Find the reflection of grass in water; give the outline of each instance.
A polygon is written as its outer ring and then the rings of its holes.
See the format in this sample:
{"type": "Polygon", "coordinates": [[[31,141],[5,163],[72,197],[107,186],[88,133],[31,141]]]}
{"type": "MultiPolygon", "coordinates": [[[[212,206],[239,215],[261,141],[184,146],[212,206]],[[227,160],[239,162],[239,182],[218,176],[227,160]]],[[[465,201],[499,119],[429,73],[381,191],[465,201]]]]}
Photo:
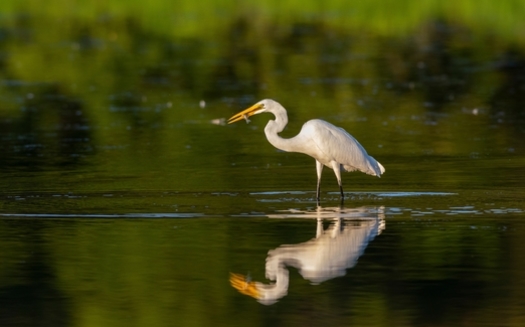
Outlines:
{"type": "MultiPolygon", "coordinates": [[[[155,189],[173,189],[210,190],[253,190],[258,188],[310,190],[313,182],[293,187],[305,176],[314,177],[312,163],[307,156],[276,153],[261,132],[252,132],[243,125],[221,129],[209,123],[213,119],[229,116],[248,102],[267,96],[277,99],[289,109],[290,123],[282,136],[289,137],[297,134],[302,123],[314,117],[322,118],[342,126],[361,140],[370,153],[389,162],[388,178],[379,182],[355,174],[348,177],[357,190],[386,186],[391,171],[406,169],[404,160],[395,160],[401,155],[417,156],[427,153],[440,160],[440,168],[419,162],[402,181],[409,190],[421,190],[418,176],[426,176],[425,185],[432,181],[452,185],[485,181],[486,174],[466,173],[457,168],[457,156],[483,155],[488,152],[507,153],[509,140],[516,140],[511,150],[522,148],[512,128],[486,128],[494,123],[487,108],[491,102],[507,100],[505,89],[521,76],[518,69],[508,69],[504,72],[488,69],[487,62],[504,62],[509,42],[491,43],[487,35],[461,30],[455,24],[420,24],[437,15],[459,21],[462,16],[482,17],[494,7],[483,2],[468,10],[468,1],[456,1],[454,15],[445,14],[448,8],[435,1],[397,3],[393,6],[354,3],[351,8],[343,2],[328,1],[319,9],[312,3],[298,5],[293,1],[235,6],[214,1],[201,8],[197,3],[178,4],[176,9],[162,1],[147,3],[112,1],[108,3],[60,6],[59,0],[50,0],[49,6],[36,5],[36,1],[0,1],[0,24],[8,31],[0,36],[0,44],[7,55],[0,55],[0,81],[5,81],[0,88],[0,118],[17,128],[22,138],[10,137],[11,159],[25,150],[27,165],[69,164],[78,167],[87,158],[103,158],[109,170],[119,174],[107,182],[92,171],[75,180],[83,188],[131,189],[137,182],[132,176],[139,175],[155,189]],[[266,180],[249,186],[233,175],[205,173],[219,168],[230,174],[232,161],[240,166],[269,170],[266,180]],[[422,25],[411,37],[379,38],[360,32],[362,27],[392,35],[422,25]],[[197,106],[202,98],[208,105],[205,109],[197,106]],[[297,167],[304,167],[304,175],[296,174],[297,167]],[[203,163],[212,170],[201,169],[196,163],[203,163]]],[[[494,24],[482,23],[495,31],[513,23],[520,10],[507,10],[505,1],[493,13],[494,24]],[[497,18],[504,14],[510,17],[505,20],[497,18]]],[[[521,112],[521,99],[518,93],[509,98],[515,99],[516,112],[521,112]]],[[[31,188],[36,180],[28,178],[18,188],[31,188]]],[[[248,127],[263,126],[266,119],[261,117],[248,127]]],[[[520,62],[519,52],[509,62],[520,62]]],[[[334,183],[333,177],[327,177],[327,183],[334,183]]],[[[463,164],[470,166],[468,157],[463,164]]]]}
{"type": "Polygon", "coordinates": [[[25,13],[53,19],[60,18],[62,23],[80,19],[97,24],[101,24],[101,17],[128,21],[130,17],[150,29],[163,34],[182,36],[213,35],[222,29],[227,23],[240,17],[246,17],[251,24],[271,24],[286,25],[301,21],[323,21],[327,26],[346,28],[359,28],[385,35],[401,35],[416,28],[424,22],[440,17],[448,21],[459,22],[479,32],[493,33],[507,39],[525,39],[522,32],[525,22],[522,18],[525,14],[525,2],[520,0],[494,1],[459,0],[451,2],[437,0],[417,1],[419,0],[355,1],[331,0],[321,2],[315,1],[283,0],[279,1],[248,1],[242,2],[213,0],[205,3],[190,1],[178,1],[160,0],[144,2],[138,1],[115,0],[107,2],[93,1],[69,1],[66,6],[62,0],[50,0],[45,7],[37,0],[16,1],[12,0],[0,2],[0,9],[4,14],[4,19],[9,18],[9,13],[25,13]]]}

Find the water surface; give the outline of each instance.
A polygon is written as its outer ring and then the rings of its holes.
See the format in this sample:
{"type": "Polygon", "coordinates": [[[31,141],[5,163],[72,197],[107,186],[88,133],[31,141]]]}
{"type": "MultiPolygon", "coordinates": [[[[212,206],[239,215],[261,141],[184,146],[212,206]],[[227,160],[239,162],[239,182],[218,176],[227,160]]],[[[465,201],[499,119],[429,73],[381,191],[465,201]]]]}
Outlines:
{"type": "Polygon", "coordinates": [[[130,21],[126,24],[108,17],[94,24],[80,23],[58,34],[56,26],[47,30],[36,14],[10,25],[0,19],[0,91],[0,326],[342,326],[521,326],[525,324],[525,258],[523,254],[525,161],[524,73],[525,52],[516,41],[494,40],[453,20],[431,20],[407,35],[387,36],[323,24],[321,18],[253,26],[241,15],[210,37],[158,35],[130,21]],[[320,207],[315,200],[316,177],[314,160],[304,155],[275,150],[265,139],[263,129],[270,115],[255,116],[250,124],[225,125],[225,119],[263,98],[274,98],[288,108],[290,123],[282,136],[293,137],[307,119],[322,118],[346,129],[387,169],[381,179],[354,172],[342,175],[346,198],[342,204],[333,171],[324,170],[320,207]]]}

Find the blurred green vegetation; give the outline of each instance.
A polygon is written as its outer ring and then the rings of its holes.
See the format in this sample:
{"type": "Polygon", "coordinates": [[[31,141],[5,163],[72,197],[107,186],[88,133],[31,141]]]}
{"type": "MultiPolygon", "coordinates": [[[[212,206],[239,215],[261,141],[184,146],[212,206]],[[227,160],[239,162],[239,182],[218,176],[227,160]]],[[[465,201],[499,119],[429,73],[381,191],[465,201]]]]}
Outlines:
{"type": "MultiPolygon", "coordinates": [[[[429,200],[372,199],[393,207],[441,208],[470,205],[520,207],[522,201],[525,119],[525,2],[521,1],[271,1],[209,1],[205,2],[137,1],[49,1],[1,1],[0,6],[0,177],[1,213],[57,213],[202,212],[208,215],[230,215],[254,211],[251,192],[283,190],[313,191],[315,180],[313,159],[303,156],[278,152],[268,144],[261,130],[267,119],[255,116],[251,125],[222,126],[223,119],[264,97],[273,97],[289,109],[290,123],[283,136],[293,136],[307,119],[320,117],[348,129],[388,170],[381,180],[358,174],[344,176],[353,191],[435,191],[458,192],[459,196],[433,203],[429,200]],[[212,196],[212,192],[233,193],[237,196],[212,196]]],[[[364,256],[354,270],[357,282],[349,286],[346,278],[334,282],[331,287],[342,289],[350,287],[349,297],[335,301],[328,291],[304,301],[312,291],[311,285],[299,284],[274,315],[234,293],[227,283],[228,272],[261,267],[253,275],[262,279],[266,251],[283,243],[307,241],[315,233],[306,222],[289,224],[261,219],[250,224],[210,219],[154,222],[101,220],[1,220],[0,294],[8,304],[14,294],[23,294],[20,306],[4,306],[1,310],[24,313],[25,302],[41,309],[35,317],[54,326],[73,321],[77,326],[161,325],[174,316],[189,325],[210,325],[220,318],[243,326],[247,320],[271,326],[278,315],[303,326],[316,317],[286,313],[289,304],[301,312],[310,312],[321,304],[336,326],[351,315],[354,325],[425,325],[437,303],[443,327],[457,321],[493,322],[511,326],[523,326],[523,314],[509,311],[523,304],[523,261],[519,217],[509,223],[509,234],[499,233],[502,222],[486,222],[482,216],[476,223],[488,227],[472,233],[469,220],[429,228],[422,222],[411,234],[394,224],[393,232],[374,240],[371,256],[364,256]],[[469,306],[476,289],[488,296],[469,306]],[[353,291],[367,300],[354,307],[353,291]],[[28,260],[34,266],[26,267],[16,260],[28,260]],[[185,227],[175,234],[173,225],[185,227]],[[371,275],[369,265],[379,265],[371,275]],[[158,291],[158,279],[166,282],[158,291]],[[493,312],[510,313],[503,318],[493,312]],[[453,293],[463,286],[466,293],[453,293]]],[[[324,190],[336,190],[335,180],[326,173],[324,190]]],[[[369,204],[369,199],[357,199],[353,204],[369,204]]],[[[289,208],[289,202],[274,208],[289,208]]]]}
{"type": "MultiPolygon", "coordinates": [[[[0,31],[0,123],[2,127],[2,151],[7,154],[0,162],[9,171],[42,169],[53,176],[58,171],[44,167],[58,167],[63,186],[45,185],[46,174],[39,189],[122,190],[137,189],[137,178],[141,179],[141,189],[172,189],[171,177],[182,176],[177,190],[213,190],[245,187],[213,173],[231,166],[244,153],[244,164],[275,163],[275,152],[262,136],[238,139],[240,124],[227,129],[211,124],[212,120],[223,118],[264,97],[276,98],[290,110],[291,123],[284,136],[294,135],[304,121],[316,117],[324,118],[344,127],[356,136],[379,159],[387,157],[394,166],[397,157],[427,155],[475,157],[519,151],[522,147],[519,136],[523,130],[524,47],[519,34],[523,3],[518,1],[494,2],[457,1],[451,6],[438,1],[348,3],[340,1],[298,4],[292,1],[269,3],[208,2],[204,4],[181,3],[176,6],[157,1],[146,4],[135,2],[49,2],[45,7],[31,1],[7,1],[1,3],[0,31]],[[210,145],[210,140],[233,145],[226,148],[210,145]],[[115,172],[107,184],[101,182],[108,171],[115,172]],[[206,108],[198,107],[205,100],[206,108]]],[[[21,177],[9,189],[30,190],[35,182],[34,176],[26,181],[21,177]]],[[[470,175],[460,171],[448,175],[451,184],[466,184],[470,175]]],[[[262,126],[264,119],[253,119],[256,127],[262,126]]],[[[471,175],[476,180],[488,176],[471,175]]]]}
{"type": "Polygon", "coordinates": [[[322,21],[327,27],[342,29],[358,29],[386,36],[397,36],[410,34],[422,24],[433,19],[442,18],[453,23],[458,23],[483,34],[493,34],[497,37],[513,41],[525,42],[525,37],[522,32],[525,26],[522,18],[525,13],[525,4],[521,0],[493,1],[459,0],[454,2],[434,0],[421,1],[411,0],[352,1],[328,0],[323,2],[290,0],[278,1],[225,1],[209,0],[204,2],[157,0],[145,3],[141,1],[112,0],[107,2],[75,0],[50,0],[43,6],[39,0],[24,0],[18,1],[8,0],[1,3],[0,8],[4,20],[9,21],[21,14],[32,16],[41,16],[53,25],[58,21],[63,28],[78,21],[96,23],[109,19],[121,20],[124,24],[130,18],[147,27],[147,31],[171,37],[208,37],[224,31],[225,26],[234,19],[245,17],[255,26],[264,29],[276,24],[277,30],[286,30],[291,22],[303,22],[322,21]]]}

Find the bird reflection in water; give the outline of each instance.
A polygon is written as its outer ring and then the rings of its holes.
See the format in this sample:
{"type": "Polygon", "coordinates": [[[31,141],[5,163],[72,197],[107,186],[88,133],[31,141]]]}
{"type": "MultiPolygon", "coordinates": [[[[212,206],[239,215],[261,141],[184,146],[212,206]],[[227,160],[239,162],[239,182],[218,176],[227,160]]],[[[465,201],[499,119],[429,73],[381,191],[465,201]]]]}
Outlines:
{"type": "Polygon", "coordinates": [[[273,282],[266,284],[254,281],[240,274],[231,273],[230,280],[231,285],[241,293],[253,297],[263,304],[270,305],[276,302],[287,294],[289,285],[289,274],[288,267],[295,267],[304,278],[316,284],[345,275],[347,269],[354,267],[370,241],[380,234],[385,227],[384,212],[383,207],[378,208],[364,207],[351,209],[331,208],[324,208],[318,207],[316,211],[304,211],[292,210],[282,214],[272,215],[271,218],[296,218],[301,217],[317,219],[316,237],[306,242],[297,244],[284,244],[275,249],[269,251],[266,260],[266,278],[273,282]],[[323,219],[329,218],[333,220],[327,229],[323,229],[323,219]]]}

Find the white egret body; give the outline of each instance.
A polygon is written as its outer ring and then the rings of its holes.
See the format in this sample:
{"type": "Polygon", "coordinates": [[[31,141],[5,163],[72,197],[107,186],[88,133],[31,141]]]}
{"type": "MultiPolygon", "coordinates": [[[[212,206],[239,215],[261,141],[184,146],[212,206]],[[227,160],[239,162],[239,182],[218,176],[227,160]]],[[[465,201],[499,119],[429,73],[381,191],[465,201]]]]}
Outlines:
{"type": "Polygon", "coordinates": [[[379,177],[385,170],[383,166],[372,157],[368,155],[366,151],[356,139],[343,129],[335,126],[325,121],[317,119],[310,120],[305,123],[297,136],[287,139],[281,137],[277,134],[283,131],[288,122],[286,109],[276,101],[270,99],[266,99],[231,117],[227,122],[230,124],[257,114],[268,112],[274,114],[276,120],[270,120],[266,126],[264,131],[269,142],[278,149],[289,152],[297,152],[307,154],[316,160],[317,175],[318,179],[317,188],[317,201],[320,197],[320,187],[322,168],[326,166],[334,170],[340,189],[342,200],[344,197],[341,176],[341,171],[351,172],[357,170],[367,174],[379,177]]]}

